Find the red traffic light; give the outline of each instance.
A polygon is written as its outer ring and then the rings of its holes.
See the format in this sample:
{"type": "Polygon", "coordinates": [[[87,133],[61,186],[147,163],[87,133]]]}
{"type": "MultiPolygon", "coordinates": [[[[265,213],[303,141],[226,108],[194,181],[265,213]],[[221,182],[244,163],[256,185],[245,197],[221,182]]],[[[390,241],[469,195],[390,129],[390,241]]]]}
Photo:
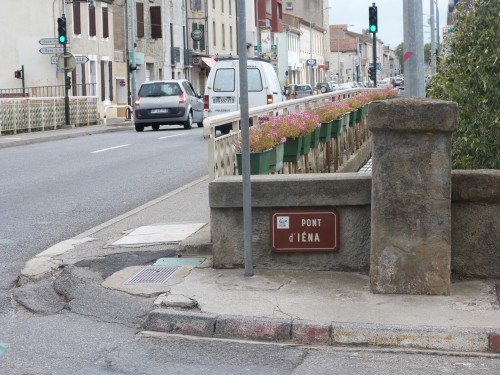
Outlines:
{"type": "Polygon", "coordinates": [[[15,78],[20,79],[24,78],[23,77],[23,73],[22,70],[16,70],[14,73],[15,78]]]}

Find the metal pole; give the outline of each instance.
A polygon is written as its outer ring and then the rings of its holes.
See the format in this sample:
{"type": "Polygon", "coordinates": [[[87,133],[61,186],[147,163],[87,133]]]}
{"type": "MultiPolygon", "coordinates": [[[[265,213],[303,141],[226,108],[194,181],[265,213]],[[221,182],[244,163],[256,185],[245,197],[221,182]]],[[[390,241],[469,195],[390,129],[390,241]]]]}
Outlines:
{"type": "Polygon", "coordinates": [[[340,50],[339,45],[340,33],[340,29],[337,29],[337,63],[338,73],[337,84],[340,84],[341,69],[340,68],[340,50]]]}
{"type": "Polygon", "coordinates": [[[22,82],[22,92],[24,98],[26,96],[25,91],[25,78],[24,65],[21,65],[22,82]]]}
{"type": "Polygon", "coordinates": [[[436,72],[436,57],[435,52],[436,48],[435,41],[435,30],[434,9],[434,1],[436,0],[430,0],[430,23],[431,45],[431,49],[430,47],[431,55],[430,53],[431,59],[431,75],[434,75],[436,72]]]}
{"type": "Polygon", "coordinates": [[[314,85],[313,68],[312,61],[313,57],[312,46],[312,31],[313,25],[314,24],[310,23],[310,53],[309,78],[310,78],[309,81],[311,84],[312,89],[314,90],[314,85]]]}
{"type": "MultiPolygon", "coordinates": [[[[437,2],[437,0],[436,0],[435,6],[436,4],[436,32],[437,36],[436,57],[436,62],[440,53],[440,38],[439,19],[439,10],[437,2]]],[[[436,68],[437,70],[437,67],[436,68]]]]}
{"type": "Polygon", "coordinates": [[[237,44],[239,60],[240,98],[241,129],[242,143],[242,186],[244,241],[244,256],[245,276],[254,276],[253,263],[252,238],[252,215],[251,192],[250,165],[249,128],[248,80],[246,46],[246,25],[245,4],[245,0],[237,0],[237,44]]]}
{"type": "Polygon", "coordinates": [[[404,62],[405,84],[405,96],[425,97],[424,70],[423,43],[422,0],[403,0],[404,40],[404,55],[406,59],[404,62]]]}
{"type": "MultiPolygon", "coordinates": [[[[135,0],[131,0],[131,10],[130,14],[131,24],[131,61],[131,65],[136,68],[135,46],[135,29],[134,25],[135,17],[135,9],[136,5],[135,0]]],[[[131,94],[131,100],[133,104],[135,101],[137,91],[136,84],[136,69],[132,71],[131,94]]]]}
{"type": "MultiPolygon", "coordinates": [[[[67,55],[67,39],[65,44],[64,42],[63,46],[64,66],[64,75],[65,95],[64,99],[65,109],[65,124],[66,126],[70,126],[70,118],[69,97],[69,88],[67,84],[68,72],[68,61],[69,57],[67,55]]],[[[63,12],[62,16],[64,19],[66,18],[64,13],[63,12]]]]}
{"type": "MultiPolygon", "coordinates": [[[[131,82],[130,77],[129,46],[129,31],[130,21],[128,16],[129,12],[128,7],[129,7],[128,0],[125,0],[125,5],[124,9],[125,17],[125,26],[126,24],[125,31],[126,52],[127,72],[127,102],[128,106],[132,106],[131,97],[131,82]]],[[[127,119],[131,119],[131,114],[130,107],[127,107],[126,116],[127,119]]]]}
{"type": "Polygon", "coordinates": [[[376,37],[376,32],[374,32],[373,35],[373,43],[372,52],[373,64],[373,68],[375,72],[374,79],[374,86],[376,89],[377,85],[377,53],[376,48],[377,44],[376,37]]]}

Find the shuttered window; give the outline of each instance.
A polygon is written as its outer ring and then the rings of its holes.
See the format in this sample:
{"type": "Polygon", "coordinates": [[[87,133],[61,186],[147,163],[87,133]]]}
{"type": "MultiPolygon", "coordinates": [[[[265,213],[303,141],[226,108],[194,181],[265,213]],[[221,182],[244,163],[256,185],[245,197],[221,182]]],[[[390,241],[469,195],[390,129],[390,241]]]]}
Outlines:
{"type": "Polygon", "coordinates": [[[200,41],[200,50],[203,51],[205,50],[205,28],[204,30],[205,25],[201,24],[199,24],[199,29],[202,31],[203,35],[202,39],[200,41]]]}
{"type": "Polygon", "coordinates": [[[95,7],[90,7],[89,5],[89,36],[93,37],[96,36],[96,16],[95,7]]]}
{"type": "MultiPolygon", "coordinates": [[[[193,45],[193,49],[196,50],[198,49],[199,41],[195,40],[192,41],[193,45]]],[[[197,30],[198,28],[198,24],[196,23],[192,23],[192,30],[197,30]]]]}
{"type": "Polygon", "coordinates": [[[109,38],[109,32],[108,13],[108,9],[107,7],[103,7],[102,10],[102,16],[103,34],[103,38],[109,38]]]}
{"type": "Polygon", "coordinates": [[[150,7],[151,27],[151,35],[152,39],[161,39],[162,37],[161,16],[161,7],[159,6],[153,6],[155,7],[150,7]]]}
{"type": "Polygon", "coordinates": [[[112,101],[113,101],[113,74],[112,63],[110,60],[108,63],[109,76],[108,74],[109,79],[109,83],[108,81],[109,87],[109,100],[112,101]]]}
{"type": "Polygon", "coordinates": [[[145,28],[144,25],[144,4],[142,3],[136,3],[136,11],[137,27],[137,31],[136,33],[138,38],[143,38],[145,34],[144,33],[145,28]]]}
{"type": "Polygon", "coordinates": [[[81,21],[80,6],[80,2],[74,2],[73,5],[73,32],[76,36],[81,34],[81,21]]]}
{"type": "Polygon", "coordinates": [[[106,93],[105,86],[105,62],[103,61],[101,61],[101,70],[100,74],[101,80],[100,79],[101,93],[101,99],[103,102],[106,98],[105,97],[106,93]]]}
{"type": "Polygon", "coordinates": [[[85,64],[81,64],[83,65],[81,70],[82,84],[82,95],[85,96],[87,95],[86,76],[85,73],[85,64]]]}

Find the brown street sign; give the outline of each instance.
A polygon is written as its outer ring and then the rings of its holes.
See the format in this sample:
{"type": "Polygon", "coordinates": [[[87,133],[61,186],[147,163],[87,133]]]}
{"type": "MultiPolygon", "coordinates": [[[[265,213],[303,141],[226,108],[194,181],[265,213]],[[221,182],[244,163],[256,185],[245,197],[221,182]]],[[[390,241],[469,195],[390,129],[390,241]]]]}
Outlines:
{"type": "Polygon", "coordinates": [[[271,246],[274,251],[279,252],[333,252],[339,250],[339,216],[337,210],[280,210],[278,211],[272,211],[270,216],[271,232],[271,246]]]}

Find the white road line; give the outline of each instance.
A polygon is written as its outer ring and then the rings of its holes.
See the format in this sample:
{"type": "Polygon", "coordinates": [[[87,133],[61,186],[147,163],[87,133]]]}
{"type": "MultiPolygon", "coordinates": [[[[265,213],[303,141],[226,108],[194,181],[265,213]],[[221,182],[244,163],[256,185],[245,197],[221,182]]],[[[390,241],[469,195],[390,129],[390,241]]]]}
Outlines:
{"type": "Polygon", "coordinates": [[[157,138],[159,139],[163,139],[170,138],[178,136],[186,135],[189,133],[181,133],[179,134],[167,136],[157,138]]]}
{"type": "Polygon", "coordinates": [[[117,146],[104,149],[93,151],[90,153],[98,153],[111,150],[124,147],[130,146],[130,144],[126,144],[118,146],[117,146]]]}

